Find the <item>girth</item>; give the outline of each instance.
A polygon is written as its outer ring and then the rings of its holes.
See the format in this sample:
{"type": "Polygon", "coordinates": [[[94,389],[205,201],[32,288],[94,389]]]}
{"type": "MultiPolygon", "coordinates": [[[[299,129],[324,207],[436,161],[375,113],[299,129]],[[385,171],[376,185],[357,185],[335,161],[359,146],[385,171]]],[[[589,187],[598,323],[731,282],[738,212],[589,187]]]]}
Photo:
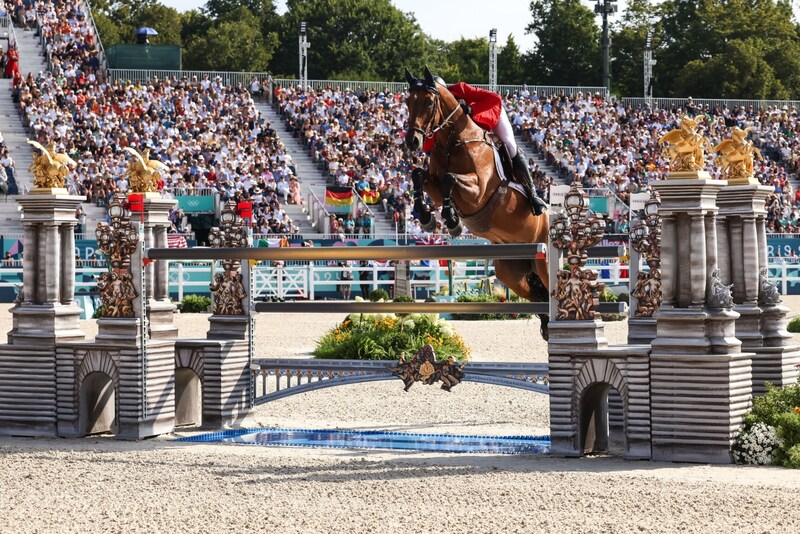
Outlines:
{"type": "Polygon", "coordinates": [[[462,214],[454,204],[464,225],[473,233],[487,233],[491,227],[491,218],[492,214],[504,197],[507,191],[507,187],[505,183],[501,183],[492,194],[487,202],[475,213],[467,216],[462,214]]]}

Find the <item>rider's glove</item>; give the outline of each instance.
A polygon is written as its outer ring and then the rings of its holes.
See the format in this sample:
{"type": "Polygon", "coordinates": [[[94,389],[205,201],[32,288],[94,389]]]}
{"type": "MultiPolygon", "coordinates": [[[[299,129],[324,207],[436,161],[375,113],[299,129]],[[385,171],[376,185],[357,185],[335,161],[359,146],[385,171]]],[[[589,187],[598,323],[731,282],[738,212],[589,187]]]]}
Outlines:
{"type": "Polygon", "coordinates": [[[472,112],[472,110],[465,100],[461,99],[459,99],[459,104],[463,110],[467,115],[471,116],[472,112]]]}

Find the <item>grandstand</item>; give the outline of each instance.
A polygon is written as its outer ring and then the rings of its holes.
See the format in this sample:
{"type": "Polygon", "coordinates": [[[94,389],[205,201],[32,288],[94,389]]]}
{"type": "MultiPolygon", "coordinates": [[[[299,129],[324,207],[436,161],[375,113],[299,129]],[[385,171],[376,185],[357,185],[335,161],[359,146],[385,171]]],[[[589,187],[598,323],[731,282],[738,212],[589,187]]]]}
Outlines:
{"type": "MultiPolygon", "coordinates": [[[[4,21],[19,49],[21,78],[0,80],[0,114],[5,145],[15,165],[7,172],[9,194],[24,193],[33,181],[27,170],[32,154],[26,137],[58,146],[79,162],[69,185],[73,192],[86,195],[87,229],[105,217],[104,208],[113,192],[128,187],[121,175],[125,165],[123,146],[148,149],[171,168],[164,178],[164,193],[180,200],[174,219],[176,230],[188,231],[210,226],[222,200],[255,200],[255,233],[296,235],[353,235],[352,225],[370,214],[370,235],[386,236],[401,233],[424,237],[412,210],[408,169],[425,163],[423,155],[408,155],[402,143],[405,130],[404,84],[320,81],[301,88],[286,80],[272,80],[267,73],[114,72],[106,69],[101,42],[85,3],[74,1],[40,2],[33,21],[25,21],[26,29],[10,16],[4,21]],[[353,187],[356,199],[351,219],[325,211],[325,186],[353,187]]],[[[592,194],[614,198],[607,213],[615,231],[624,226],[622,214],[631,194],[647,190],[649,180],[661,178],[668,164],[657,143],[660,132],[672,129],[683,113],[706,116],[706,135],[716,144],[732,125],[753,128],[752,136],[766,157],[757,167],[758,180],[776,189],[769,201],[769,228],[776,232],[797,232],[798,219],[797,179],[800,123],[793,104],[697,100],[667,101],[652,109],[636,99],[614,99],[588,88],[538,88],[522,86],[501,89],[507,111],[528,154],[539,194],[546,198],[551,184],[580,180],[592,194]]],[[[0,204],[0,218],[8,235],[21,231],[15,203],[0,204]]]]}

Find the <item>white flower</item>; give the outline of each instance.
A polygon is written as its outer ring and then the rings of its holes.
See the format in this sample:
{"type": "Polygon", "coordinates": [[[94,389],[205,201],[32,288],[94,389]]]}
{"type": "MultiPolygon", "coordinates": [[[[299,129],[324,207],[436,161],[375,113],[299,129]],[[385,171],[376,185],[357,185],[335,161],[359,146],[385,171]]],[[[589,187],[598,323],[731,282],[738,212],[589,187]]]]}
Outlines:
{"type": "Polygon", "coordinates": [[[407,319],[402,323],[405,328],[414,328],[415,324],[414,320],[409,318],[410,319],[407,319]]]}

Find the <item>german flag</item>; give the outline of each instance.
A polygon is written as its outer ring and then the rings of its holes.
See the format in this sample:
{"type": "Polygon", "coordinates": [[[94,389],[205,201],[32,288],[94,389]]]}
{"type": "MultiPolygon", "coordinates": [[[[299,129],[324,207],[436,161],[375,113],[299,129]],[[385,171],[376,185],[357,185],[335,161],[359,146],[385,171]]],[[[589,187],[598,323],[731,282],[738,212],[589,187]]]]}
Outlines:
{"type": "Polygon", "coordinates": [[[326,187],[325,198],[326,207],[331,208],[335,208],[334,211],[341,211],[342,208],[348,208],[352,205],[354,193],[352,187],[341,187],[329,186],[331,187],[326,187]]]}
{"type": "Polygon", "coordinates": [[[378,191],[374,191],[366,190],[361,193],[361,196],[365,203],[371,205],[379,203],[380,199],[380,194],[378,191]]]}

